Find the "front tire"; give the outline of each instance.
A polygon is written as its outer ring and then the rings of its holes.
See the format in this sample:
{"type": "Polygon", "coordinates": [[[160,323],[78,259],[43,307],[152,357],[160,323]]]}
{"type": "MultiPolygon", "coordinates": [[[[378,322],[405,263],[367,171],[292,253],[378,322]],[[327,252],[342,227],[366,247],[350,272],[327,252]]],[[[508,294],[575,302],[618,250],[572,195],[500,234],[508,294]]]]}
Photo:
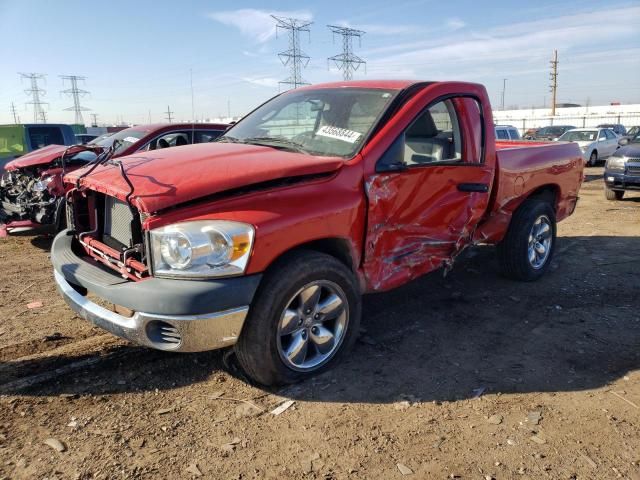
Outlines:
{"type": "Polygon", "coordinates": [[[605,195],[606,199],[611,201],[618,200],[622,200],[622,199],[624,195],[624,191],[622,190],[614,190],[607,188],[605,188],[605,195]]]}
{"type": "Polygon", "coordinates": [[[239,364],[250,378],[259,383],[268,386],[293,383],[303,380],[332,367],[342,359],[352,346],[358,333],[361,311],[361,300],[355,276],[345,265],[332,256],[318,252],[301,250],[286,256],[269,270],[263,280],[235,348],[239,364]]]}
{"type": "Polygon", "coordinates": [[[556,222],[555,213],[551,205],[546,201],[538,199],[528,199],[520,206],[514,214],[505,237],[497,246],[498,259],[502,273],[509,278],[521,281],[534,281],[540,278],[547,270],[554,252],[556,240],[556,222]]]}
{"type": "Polygon", "coordinates": [[[597,151],[594,150],[591,154],[589,159],[587,163],[587,166],[592,167],[592,166],[596,166],[598,160],[598,156],[597,151]]]}

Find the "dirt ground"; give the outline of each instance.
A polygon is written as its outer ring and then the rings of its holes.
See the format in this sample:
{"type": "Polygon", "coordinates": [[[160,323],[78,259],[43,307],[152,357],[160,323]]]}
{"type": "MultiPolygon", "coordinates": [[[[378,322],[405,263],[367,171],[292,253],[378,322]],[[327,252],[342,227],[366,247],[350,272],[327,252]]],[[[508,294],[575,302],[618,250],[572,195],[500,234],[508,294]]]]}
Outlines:
{"type": "Polygon", "coordinates": [[[558,248],[550,273],[536,284],[515,283],[499,277],[492,247],[482,247],[468,252],[445,279],[439,271],[395,291],[364,297],[363,335],[349,359],[338,368],[306,383],[271,392],[250,385],[234,367],[233,359],[222,352],[198,354],[169,354],[140,348],[114,338],[74,316],[55,291],[48,256],[49,239],[39,236],[19,235],[0,241],[0,262],[3,278],[0,288],[0,479],[218,478],[223,479],[448,479],[640,479],[640,194],[628,194],[623,201],[609,202],[603,197],[602,168],[590,168],[576,213],[559,226],[558,248]],[[288,399],[294,404],[278,416],[270,412],[288,399]]]}

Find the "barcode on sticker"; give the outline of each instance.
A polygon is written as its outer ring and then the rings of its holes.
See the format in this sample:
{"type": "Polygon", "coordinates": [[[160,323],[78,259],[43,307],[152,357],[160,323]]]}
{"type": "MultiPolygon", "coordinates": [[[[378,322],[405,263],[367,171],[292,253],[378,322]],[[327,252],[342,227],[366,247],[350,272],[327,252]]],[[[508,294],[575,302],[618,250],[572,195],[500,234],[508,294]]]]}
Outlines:
{"type": "Polygon", "coordinates": [[[357,132],[347,129],[325,125],[318,129],[317,135],[335,139],[343,141],[350,143],[355,143],[361,137],[361,133],[357,132]]]}

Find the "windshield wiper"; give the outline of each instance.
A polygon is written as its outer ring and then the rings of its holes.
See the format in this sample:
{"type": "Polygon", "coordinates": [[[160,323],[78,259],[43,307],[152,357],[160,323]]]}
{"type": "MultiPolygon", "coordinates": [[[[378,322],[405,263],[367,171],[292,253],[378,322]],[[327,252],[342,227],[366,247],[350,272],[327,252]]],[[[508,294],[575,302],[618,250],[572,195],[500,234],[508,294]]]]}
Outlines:
{"type": "Polygon", "coordinates": [[[308,151],[304,149],[302,144],[293,141],[282,137],[275,137],[264,136],[260,137],[251,137],[240,140],[239,141],[243,143],[265,146],[290,150],[310,155],[308,151]]]}

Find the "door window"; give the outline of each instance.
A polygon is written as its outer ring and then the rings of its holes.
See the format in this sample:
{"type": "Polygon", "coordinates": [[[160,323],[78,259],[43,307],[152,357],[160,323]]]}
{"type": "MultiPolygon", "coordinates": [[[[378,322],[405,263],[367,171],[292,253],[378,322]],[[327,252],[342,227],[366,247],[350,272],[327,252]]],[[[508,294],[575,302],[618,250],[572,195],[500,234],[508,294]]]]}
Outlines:
{"type": "Polygon", "coordinates": [[[404,164],[408,166],[416,166],[441,162],[462,161],[462,138],[457,115],[451,100],[446,100],[434,104],[426,109],[409,127],[404,134],[404,164]]]}
{"type": "Polygon", "coordinates": [[[605,133],[608,139],[612,140],[617,138],[613,131],[607,130],[605,130],[605,133]]]}
{"type": "Polygon", "coordinates": [[[156,138],[149,143],[146,149],[149,150],[154,150],[178,146],[182,146],[186,145],[191,144],[191,132],[183,131],[179,132],[175,132],[175,131],[166,133],[156,138]]]}
{"type": "Polygon", "coordinates": [[[204,131],[195,131],[195,143],[206,143],[211,142],[215,140],[225,132],[222,130],[208,130],[204,131]]]}
{"type": "Polygon", "coordinates": [[[607,138],[606,131],[607,130],[601,130],[599,134],[599,140],[602,140],[607,138]]]}

